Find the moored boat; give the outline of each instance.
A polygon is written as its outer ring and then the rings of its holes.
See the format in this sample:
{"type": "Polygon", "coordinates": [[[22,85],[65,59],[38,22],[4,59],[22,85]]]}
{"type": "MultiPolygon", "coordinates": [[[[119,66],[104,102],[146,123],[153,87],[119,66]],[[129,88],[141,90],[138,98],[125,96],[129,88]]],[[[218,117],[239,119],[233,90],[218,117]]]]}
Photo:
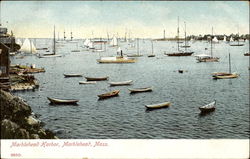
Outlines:
{"type": "Polygon", "coordinates": [[[70,99],[60,99],[47,97],[51,104],[78,104],[76,103],[80,100],[70,99]]]}
{"type": "Polygon", "coordinates": [[[205,113],[214,111],[215,110],[216,100],[206,105],[199,107],[199,110],[202,112],[200,113],[205,113]]]}
{"type": "Polygon", "coordinates": [[[94,81],[79,81],[79,84],[96,84],[98,82],[94,81]]]}
{"type": "Polygon", "coordinates": [[[134,93],[147,92],[152,91],[152,87],[147,87],[143,88],[137,88],[131,89],[133,88],[129,88],[127,89],[131,92],[129,93],[134,93]]]}
{"type": "Polygon", "coordinates": [[[226,79],[237,78],[240,76],[236,73],[226,73],[228,74],[214,75],[213,78],[216,79],[226,79]]]}
{"type": "Polygon", "coordinates": [[[244,56],[250,56],[250,52],[246,53],[245,52],[244,56]]]}
{"type": "Polygon", "coordinates": [[[104,99],[116,96],[118,96],[118,95],[120,91],[119,90],[116,90],[102,94],[96,96],[100,97],[98,98],[100,99],[104,99]]]}
{"type": "Polygon", "coordinates": [[[167,107],[168,107],[172,104],[169,102],[163,102],[165,103],[161,103],[149,105],[145,105],[146,108],[149,109],[157,109],[167,107]]]}
{"type": "Polygon", "coordinates": [[[87,81],[97,81],[108,80],[109,77],[107,76],[105,77],[85,77],[87,81]]]}
{"type": "Polygon", "coordinates": [[[132,58],[122,57],[118,56],[120,57],[104,57],[100,59],[97,59],[97,62],[102,63],[135,63],[136,61],[136,59],[132,58]]]}
{"type": "Polygon", "coordinates": [[[64,74],[65,77],[82,77],[82,74],[64,74]]]}
{"type": "Polygon", "coordinates": [[[110,86],[116,86],[129,85],[134,81],[132,80],[128,80],[128,81],[114,82],[109,82],[110,86]]]}

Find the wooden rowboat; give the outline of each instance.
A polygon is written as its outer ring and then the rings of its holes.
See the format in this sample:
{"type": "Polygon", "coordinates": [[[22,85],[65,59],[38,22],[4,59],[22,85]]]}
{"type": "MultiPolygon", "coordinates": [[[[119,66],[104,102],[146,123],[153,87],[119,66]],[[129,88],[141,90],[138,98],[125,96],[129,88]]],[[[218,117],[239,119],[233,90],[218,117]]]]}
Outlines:
{"type": "Polygon", "coordinates": [[[110,86],[116,86],[129,85],[134,81],[131,80],[127,80],[129,81],[115,82],[109,82],[110,86]]]}
{"type": "Polygon", "coordinates": [[[51,104],[78,104],[76,103],[80,100],[70,99],[59,99],[47,97],[51,104]]]}
{"type": "Polygon", "coordinates": [[[82,74],[64,74],[65,77],[82,77],[82,74]]]}
{"type": "Polygon", "coordinates": [[[79,84],[96,84],[96,81],[79,81],[79,84]]]}
{"type": "Polygon", "coordinates": [[[237,78],[240,76],[236,73],[232,73],[230,74],[229,72],[228,74],[216,75],[213,76],[214,79],[226,79],[237,78]]]}
{"type": "Polygon", "coordinates": [[[118,95],[120,91],[119,90],[116,90],[102,94],[96,96],[100,97],[98,98],[101,99],[110,98],[111,97],[118,96],[118,95]]]}
{"type": "Polygon", "coordinates": [[[169,102],[163,102],[165,103],[161,103],[149,105],[145,105],[146,108],[149,109],[157,109],[167,107],[168,107],[172,104],[169,102]]]}
{"type": "Polygon", "coordinates": [[[105,77],[85,77],[87,81],[97,81],[106,80],[110,77],[107,76],[105,77]]]}
{"type": "Polygon", "coordinates": [[[214,111],[215,110],[216,100],[204,106],[199,107],[199,108],[201,112],[201,113],[205,113],[214,111]]]}
{"type": "Polygon", "coordinates": [[[129,93],[134,93],[147,92],[152,91],[152,87],[147,87],[145,88],[135,88],[133,89],[129,88],[127,89],[131,92],[129,93]]]}

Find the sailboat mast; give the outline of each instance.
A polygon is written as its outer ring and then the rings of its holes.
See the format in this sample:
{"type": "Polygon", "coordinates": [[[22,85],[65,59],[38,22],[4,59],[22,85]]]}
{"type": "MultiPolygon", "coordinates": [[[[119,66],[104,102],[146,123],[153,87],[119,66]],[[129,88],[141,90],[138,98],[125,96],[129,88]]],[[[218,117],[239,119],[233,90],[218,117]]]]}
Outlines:
{"type": "Polygon", "coordinates": [[[66,38],[65,33],[65,29],[64,31],[64,42],[66,38]]]}
{"type": "Polygon", "coordinates": [[[73,38],[72,34],[72,30],[71,32],[71,42],[73,38]]]}
{"type": "Polygon", "coordinates": [[[55,33],[55,24],[54,26],[54,32],[53,45],[53,54],[55,55],[56,54],[55,41],[56,36],[55,33]]]}
{"type": "Polygon", "coordinates": [[[238,27],[238,46],[239,44],[239,37],[240,39],[239,30],[239,24],[238,27]]]}
{"type": "Polygon", "coordinates": [[[137,53],[139,56],[139,38],[137,38],[137,53]]]}
{"type": "Polygon", "coordinates": [[[211,41],[211,57],[213,57],[212,50],[212,40],[213,32],[213,28],[212,26],[212,30],[211,41]]]}
{"type": "Polygon", "coordinates": [[[186,22],[184,22],[185,28],[185,52],[187,50],[186,37],[186,22]]]}
{"type": "Polygon", "coordinates": [[[153,48],[153,40],[151,40],[152,52],[152,56],[154,51],[153,48]]]}
{"type": "Polygon", "coordinates": [[[231,65],[230,52],[229,55],[229,72],[231,75],[231,65]]]}
{"type": "Polygon", "coordinates": [[[177,42],[178,52],[179,50],[179,15],[178,17],[178,21],[177,34],[177,42]]]}

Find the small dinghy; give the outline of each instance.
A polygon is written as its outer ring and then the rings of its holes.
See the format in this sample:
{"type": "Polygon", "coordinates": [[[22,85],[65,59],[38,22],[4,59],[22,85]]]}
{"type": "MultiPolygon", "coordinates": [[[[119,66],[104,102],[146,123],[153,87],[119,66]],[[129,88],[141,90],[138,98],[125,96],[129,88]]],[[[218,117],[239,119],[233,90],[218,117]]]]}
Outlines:
{"type": "Polygon", "coordinates": [[[78,104],[76,103],[80,100],[70,99],[60,99],[47,97],[51,104],[78,104]]]}
{"type": "Polygon", "coordinates": [[[82,74],[64,74],[65,77],[82,77],[82,74]]]}
{"type": "Polygon", "coordinates": [[[79,81],[79,84],[96,84],[98,82],[94,81],[79,81]]]}
{"type": "Polygon", "coordinates": [[[133,88],[129,88],[127,89],[131,92],[129,93],[134,93],[147,92],[152,91],[152,87],[147,87],[143,88],[137,88],[131,89],[133,88]]]}
{"type": "Polygon", "coordinates": [[[214,111],[215,110],[216,100],[206,105],[199,107],[199,108],[201,112],[201,113],[205,113],[214,111]]]}
{"type": "Polygon", "coordinates": [[[87,81],[99,81],[106,80],[110,77],[107,76],[105,77],[85,77],[87,81]]]}
{"type": "Polygon", "coordinates": [[[172,104],[169,102],[163,102],[165,103],[161,103],[149,105],[145,105],[146,108],[149,109],[157,109],[167,107],[168,107],[172,104]]]}
{"type": "Polygon", "coordinates": [[[110,86],[116,86],[129,85],[134,81],[131,80],[127,80],[129,81],[115,82],[109,82],[110,86]]]}
{"type": "Polygon", "coordinates": [[[116,96],[118,96],[118,95],[120,91],[119,90],[116,90],[102,94],[98,95],[99,99],[104,99],[116,96]]]}

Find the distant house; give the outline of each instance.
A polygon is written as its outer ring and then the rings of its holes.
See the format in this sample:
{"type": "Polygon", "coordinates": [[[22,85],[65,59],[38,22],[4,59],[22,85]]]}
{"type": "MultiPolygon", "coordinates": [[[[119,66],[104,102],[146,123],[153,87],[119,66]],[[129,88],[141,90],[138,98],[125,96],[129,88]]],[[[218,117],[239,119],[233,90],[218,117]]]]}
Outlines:
{"type": "Polygon", "coordinates": [[[0,89],[8,90],[10,86],[9,83],[9,69],[10,65],[9,54],[9,48],[5,45],[2,43],[0,43],[0,89]]]}

